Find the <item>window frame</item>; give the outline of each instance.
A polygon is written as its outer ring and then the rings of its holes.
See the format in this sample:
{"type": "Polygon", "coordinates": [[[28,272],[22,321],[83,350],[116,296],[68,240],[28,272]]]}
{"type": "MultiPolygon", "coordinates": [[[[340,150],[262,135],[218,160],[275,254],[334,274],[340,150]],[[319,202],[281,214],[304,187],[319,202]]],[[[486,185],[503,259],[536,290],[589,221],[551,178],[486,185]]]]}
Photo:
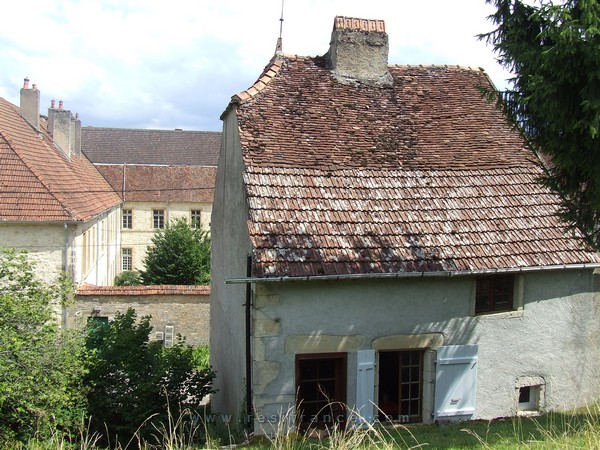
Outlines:
{"type": "Polygon", "coordinates": [[[474,306],[474,311],[475,315],[481,315],[515,311],[518,307],[519,301],[517,297],[516,288],[518,281],[514,274],[495,274],[476,278],[475,283],[474,306]],[[500,306],[497,305],[497,298],[507,295],[510,296],[508,300],[499,302],[500,306]],[[488,298],[489,300],[484,302],[482,298],[488,298]],[[506,307],[502,305],[508,303],[506,307]],[[488,286],[484,287],[485,282],[488,286]]]}
{"type": "Polygon", "coordinates": [[[152,221],[153,229],[164,229],[165,227],[165,210],[163,209],[153,209],[152,212],[152,221]]]}
{"type": "Polygon", "coordinates": [[[124,271],[132,271],[133,269],[133,253],[132,248],[122,248],[121,251],[121,270],[124,271]],[[128,262],[128,269],[126,266],[126,259],[128,262]]]}
{"type": "Polygon", "coordinates": [[[347,402],[347,385],[348,369],[347,365],[348,355],[344,352],[336,352],[334,353],[321,353],[299,354],[295,354],[295,383],[297,396],[296,401],[296,410],[297,412],[296,421],[301,430],[305,430],[309,428],[322,428],[333,425],[335,423],[345,427],[348,415],[345,406],[347,402]],[[333,361],[335,374],[333,378],[335,385],[334,397],[329,401],[318,399],[309,402],[315,404],[325,403],[325,405],[317,410],[318,414],[321,413],[332,418],[332,423],[311,419],[315,416],[310,416],[304,417],[302,405],[305,401],[301,397],[301,384],[315,382],[318,384],[320,379],[331,381],[332,377],[324,378],[318,377],[314,379],[302,380],[301,368],[302,362],[313,361],[321,361],[329,359],[333,361]],[[335,411],[331,410],[322,412],[323,408],[331,404],[331,408],[339,408],[335,411]]]}
{"type": "Polygon", "coordinates": [[[133,227],[133,216],[132,209],[123,209],[122,212],[122,222],[121,224],[123,229],[132,229],[133,227]]]}
{"type": "Polygon", "coordinates": [[[194,228],[198,229],[202,228],[202,210],[190,210],[190,224],[192,228],[194,228]]]}

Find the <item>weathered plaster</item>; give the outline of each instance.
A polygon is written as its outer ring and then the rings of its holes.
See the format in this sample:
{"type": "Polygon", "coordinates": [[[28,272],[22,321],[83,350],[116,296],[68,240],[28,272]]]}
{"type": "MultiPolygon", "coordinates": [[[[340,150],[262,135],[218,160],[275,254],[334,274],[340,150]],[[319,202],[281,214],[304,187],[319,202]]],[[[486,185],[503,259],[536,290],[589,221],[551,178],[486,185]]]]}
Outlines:
{"type": "Polygon", "coordinates": [[[432,413],[435,372],[433,364],[436,348],[441,345],[477,344],[479,348],[476,411],[476,418],[487,419],[515,414],[515,381],[521,377],[539,377],[545,380],[545,404],[548,410],[574,407],[596,400],[600,394],[598,337],[600,333],[600,307],[594,287],[598,282],[590,271],[528,272],[517,278],[516,294],[523,298],[521,311],[505,314],[474,315],[472,300],[475,278],[463,277],[436,279],[408,279],[400,280],[270,283],[268,289],[259,291],[278,300],[272,304],[264,304],[259,312],[271,318],[278,318],[279,336],[269,338],[255,337],[255,349],[265,361],[282,363],[277,377],[261,387],[261,394],[255,394],[256,405],[270,405],[265,409],[258,409],[263,413],[289,407],[288,403],[277,404],[272,399],[282,396],[293,396],[295,392],[295,353],[332,352],[341,351],[348,352],[347,400],[351,406],[355,397],[356,367],[356,350],[372,348],[378,350],[428,349],[424,361],[424,419],[432,413]]]}

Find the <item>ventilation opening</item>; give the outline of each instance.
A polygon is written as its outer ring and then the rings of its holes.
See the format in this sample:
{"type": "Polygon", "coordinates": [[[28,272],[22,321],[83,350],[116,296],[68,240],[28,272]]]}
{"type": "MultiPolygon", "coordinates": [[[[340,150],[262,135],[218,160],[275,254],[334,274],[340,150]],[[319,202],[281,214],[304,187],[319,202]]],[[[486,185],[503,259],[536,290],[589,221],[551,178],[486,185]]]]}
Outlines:
{"type": "Polygon", "coordinates": [[[518,414],[525,415],[538,413],[544,408],[544,392],[545,382],[543,378],[539,377],[525,377],[517,381],[516,391],[517,395],[517,408],[518,414]]]}

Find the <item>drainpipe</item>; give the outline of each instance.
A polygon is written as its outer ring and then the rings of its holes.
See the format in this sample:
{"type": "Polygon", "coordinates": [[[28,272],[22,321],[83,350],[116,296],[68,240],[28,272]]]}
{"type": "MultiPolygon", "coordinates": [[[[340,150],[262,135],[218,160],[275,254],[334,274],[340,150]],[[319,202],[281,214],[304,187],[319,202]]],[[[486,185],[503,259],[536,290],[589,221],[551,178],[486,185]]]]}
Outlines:
{"type": "MultiPolygon", "coordinates": [[[[246,338],[246,420],[248,427],[253,426],[252,419],[252,371],[251,338],[251,317],[252,309],[251,300],[252,302],[251,293],[251,284],[247,282],[246,287],[245,318],[246,338]]],[[[252,275],[252,256],[248,255],[247,260],[247,271],[246,275],[249,279],[252,275]]]]}
{"type": "MultiPolygon", "coordinates": [[[[69,253],[68,248],[69,250],[68,239],[68,227],[67,222],[64,222],[64,241],[63,264],[63,271],[66,275],[68,272],[68,257],[69,253]]],[[[62,325],[66,330],[67,324],[67,309],[66,305],[62,305],[62,325]]]]}

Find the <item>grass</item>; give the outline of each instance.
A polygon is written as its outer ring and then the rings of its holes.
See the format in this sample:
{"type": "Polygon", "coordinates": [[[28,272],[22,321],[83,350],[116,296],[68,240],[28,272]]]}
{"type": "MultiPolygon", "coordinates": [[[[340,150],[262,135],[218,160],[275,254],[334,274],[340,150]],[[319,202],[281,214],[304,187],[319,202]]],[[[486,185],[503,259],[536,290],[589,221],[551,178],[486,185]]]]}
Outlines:
{"type": "MultiPolygon", "coordinates": [[[[600,448],[600,407],[594,406],[586,409],[565,413],[551,413],[535,418],[512,418],[490,421],[470,421],[445,425],[373,426],[345,430],[333,429],[326,437],[323,433],[310,435],[288,432],[290,420],[285,420],[271,429],[265,429],[270,435],[257,437],[237,447],[252,450],[285,450],[418,449],[438,449],[442,450],[475,449],[507,450],[518,449],[554,449],[558,448],[579,449],[600,448]]],[[[238,444],[245,439],[228,424],[209,423],[197,417],[191,422],[189,416],[182,416],[156,428],[156,444],[145,443],[128,447],[144,450],[188,450],[232,448],[234,435],[238,444]],[[198,444],[198,436],[204,444],[198,444]]],[[[97,445],[98,436],[88,436],[83,423],[77,443],[68,442],[59,437],[43,442],[32,439],[26,443],[10,444],[4,448],[19,450],[110,450],[97,445]]],[[[127,446],[110,446],[111,450],[126,450],[127,446]]]]}
{"type": "Polygon", "coordinates": [[[258,439],[246,449],[255,450],[278,449],[282,450],[367,449],[438,449],[442,450],[477,449],[510,450],[517,449],[555,449],[559,448],[580,449],[600,448],[600,408],[594,407],[578,411],[565,413],[552,413],[534,418],[523,418],[519,417],[490,421],[472,421],[442,425],[381,426],[342,432],[337,430],[329,437],[309,437],[293,434],[258,439]]]}

